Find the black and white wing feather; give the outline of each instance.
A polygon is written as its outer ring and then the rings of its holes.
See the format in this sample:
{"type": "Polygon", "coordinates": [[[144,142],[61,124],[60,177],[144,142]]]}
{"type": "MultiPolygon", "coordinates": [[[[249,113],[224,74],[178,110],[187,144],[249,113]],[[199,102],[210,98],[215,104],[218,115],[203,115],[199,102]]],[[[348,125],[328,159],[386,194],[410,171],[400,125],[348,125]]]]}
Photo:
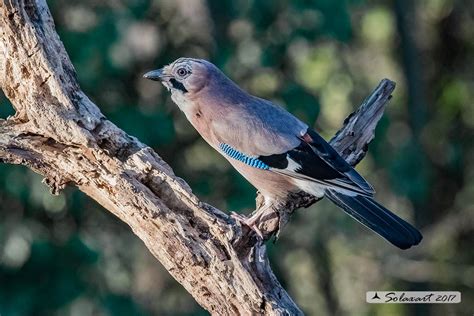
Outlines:
{"type": "Polygon", "coordinates": [[[302,135],[300,145],[285,153],[258,157],[258,159],[270,167],[271,171],[289,176],[298,179],[310,181],[318,183],[329,188],[341,189],[368,196],[372,196],[375,192],[372,186],[358,173],[320,136],[315,132],[308,128],[306,135],[302,135]]]}

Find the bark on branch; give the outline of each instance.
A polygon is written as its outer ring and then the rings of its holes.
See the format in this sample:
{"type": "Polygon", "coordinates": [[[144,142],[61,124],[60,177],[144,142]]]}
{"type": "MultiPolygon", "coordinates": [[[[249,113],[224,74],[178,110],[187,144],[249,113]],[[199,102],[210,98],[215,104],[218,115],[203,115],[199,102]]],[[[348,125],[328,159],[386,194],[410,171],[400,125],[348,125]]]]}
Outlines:
{"type": "MultiPolygon", "coordinates": [[[[274,276],[262,244],[254,245],[254,238],[248,234],[227,214],[200,201],[183,180],[175,176],[171,168],[151,149],[132,136],[128,135],[103,116],[97,106],[81,91],[76,79],[75,71],[55,30],[54,23],[45,0],[0,0],[0,86],[15,108],[16,115],[0,122],[0,162],[25,165],[43,176],[52,193],[57,194],[68,184],[76,186],[126,223],[176,280],[182,284],[202,306],[212,313],[223,315],[243,314],[294,315],[302,313],[274,276]]],[[[351,116],[331,142],[352,165],[363,159],[375,127],[394,88],[394,82],[384,80],[358,111],[351,116]]],[[[312,198],[301,194],[282,202],[284,214],[290,214],[295,208],[316,202],[312,198]]],[[[279,226],[262,224],[269,236],[284,223],[282,219],[279,226]]]]}

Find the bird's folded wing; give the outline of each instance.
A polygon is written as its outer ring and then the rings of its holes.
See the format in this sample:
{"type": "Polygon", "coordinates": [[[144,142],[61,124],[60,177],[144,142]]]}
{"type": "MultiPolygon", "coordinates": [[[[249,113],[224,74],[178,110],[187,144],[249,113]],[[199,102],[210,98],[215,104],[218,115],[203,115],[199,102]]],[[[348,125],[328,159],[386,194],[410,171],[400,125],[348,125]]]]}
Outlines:
{"type": "Polygon", "coordinates": [[[299,136],[307,130],[308,126],[286,111],[266,100],[252,97],[250,100],[243,100],[242,103],[226,106],[222,112],[214,115],[209,125],[211,131],[216,142],[215,146],[223,143],[248,156],[257,157],[261,155],[270,155],[283,153],[297,146],[300,142],[299,136]]]}
{"type": "Polygon", "coordinates": [[[361,176],[320,136],[295,117],[281,108],[265,100],[255,98],[250,102],[244,102],[229,108],[226,114],[215,117],[212,123],[212,129],[218,142],[218,146],[223,154],[233,159],[239,160],[249,165],[268,170],[298,179],[316,182],[333,189],[342,189],[365,195],[373,195],[375,189],[361,176]]]}
{"type": "Polygon", "coordinates": [[[299,146],[288,151],[286,153],[267,156],[259,156],[258,159],[270,167],[271,171],[289,176],[297,179],[315,182],[327,187],[336,189],[341,189],[364,195],[372,196],[374,192],[372,186],[349,165],[327,142],[314,132],[311,131],[311,141],[308,143],[309,137],[303,138],[299,146]]]}

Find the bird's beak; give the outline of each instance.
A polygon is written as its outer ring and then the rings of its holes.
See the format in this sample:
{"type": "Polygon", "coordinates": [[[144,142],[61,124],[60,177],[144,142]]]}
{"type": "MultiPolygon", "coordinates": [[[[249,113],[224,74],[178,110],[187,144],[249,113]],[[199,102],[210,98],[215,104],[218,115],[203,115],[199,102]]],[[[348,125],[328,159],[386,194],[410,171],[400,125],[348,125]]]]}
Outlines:
{"type": "Polygon", "coordinates": [[[163,79],[163,68],[155,70],[153,70],[148,72],[143,75],[144,78],[149,79],[155,81],[162,81],[163,79]]]}

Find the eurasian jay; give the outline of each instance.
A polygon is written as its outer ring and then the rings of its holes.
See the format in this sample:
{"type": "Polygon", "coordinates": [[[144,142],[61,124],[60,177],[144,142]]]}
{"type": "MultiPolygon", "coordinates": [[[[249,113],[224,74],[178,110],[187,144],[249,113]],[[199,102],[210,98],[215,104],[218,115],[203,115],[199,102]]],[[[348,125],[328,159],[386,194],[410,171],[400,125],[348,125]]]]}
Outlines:
{"type": "MultiPolygon", "coordinates": [[[[320,135],[294,116],[272,102],[250,95],[239,87],[214,65],[206,60],[189,58],[179,58],[168,66],[144,74],[145,78],[161,82],[171,93],[172,99],[207,143],[221,154],[264,196],[265,204],[270,205],[277,199],[284,199],[290,192],[303,191],[319,198],[325,196],[355,219],[401,249],[406,249],[421,242],[422,236],[417,229],[378,203],[373,198],[374,188],[338,154],[320,135]]],[[[255,224],[259,219],[258,213],[243,222],[259,232],[255,224]]]]}

